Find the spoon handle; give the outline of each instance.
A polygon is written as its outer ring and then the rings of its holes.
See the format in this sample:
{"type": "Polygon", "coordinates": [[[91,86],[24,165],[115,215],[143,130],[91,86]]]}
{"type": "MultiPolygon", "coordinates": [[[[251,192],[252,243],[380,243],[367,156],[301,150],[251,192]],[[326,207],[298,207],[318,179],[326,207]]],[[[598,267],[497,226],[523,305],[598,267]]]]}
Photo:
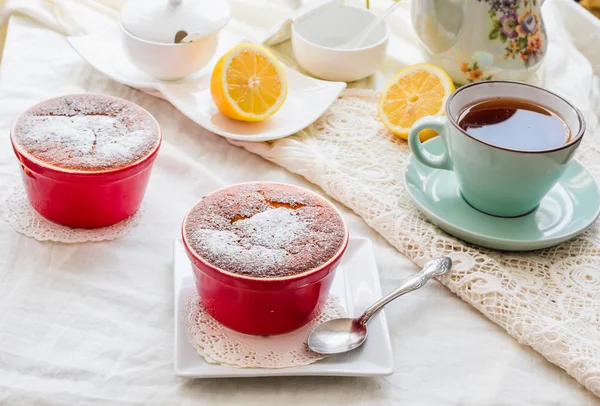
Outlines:
{"type": "Polygon", "coordinates": [[[364,41],[373,29],[378,25],[397,8],[400,6],[400,0],[398,0],[391,5],[385,10],[373,21],[366,27],[353,39],[344,44],[342,48],[360,47],[364,41]]]}
{"type": "Polygon", "coordinates": [[[375,314],[382,308],[390,302],[405,294],[418,289],[425,285],[431,278],[443,275],[449,272],[451,268],[452,262],[449,257],[440,257],[429,261],[425,264],[420,272],[405,279],[398,288],[386,296],[382,298],[365,310],[358,320],[360,324],[365,325],[371,317],[375,314]]]}

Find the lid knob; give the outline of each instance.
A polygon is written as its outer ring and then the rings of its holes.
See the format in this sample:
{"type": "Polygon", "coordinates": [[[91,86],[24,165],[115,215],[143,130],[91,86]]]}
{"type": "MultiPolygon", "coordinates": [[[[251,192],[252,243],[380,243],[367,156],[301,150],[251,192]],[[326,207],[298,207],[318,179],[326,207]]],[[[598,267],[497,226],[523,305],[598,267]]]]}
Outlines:
{"type": "Polygon", "coordinates": [[[178,5],[182,3],[182,0],[169,0],[169,3],[172,5],[178,5]]]}

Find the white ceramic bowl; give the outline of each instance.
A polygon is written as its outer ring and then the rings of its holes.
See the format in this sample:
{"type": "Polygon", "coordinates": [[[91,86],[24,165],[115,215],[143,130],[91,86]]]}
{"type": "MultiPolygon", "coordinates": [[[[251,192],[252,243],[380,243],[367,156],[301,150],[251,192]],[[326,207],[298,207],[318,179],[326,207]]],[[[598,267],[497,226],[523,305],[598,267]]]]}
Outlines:
{"type": "Polygon", "coordinates": [[[292,25],[292,45],[295,58],[302,68],[314,76],[325,80],[351,82],[373,75],[384,60],[390,32],[388,25],[385,21],[374,28],[362,47],[355,49],[336,49],[335,47],[353,38],[375,19],[376,15],[369,10],[340,4],[325,8],[306,18],[299,17],[292,25]]]}
{"type": "Polygon", "coordinates": [[[208,64],[215,53],[218,41],[218,32],[209,35],[201,40],[185,44],[163,43],[155,42],[142,39],[132,34],[121,25],[122,40],[125,51],[132,63],[141,71],[157,79],[164,80],[174,80],[182,78],[199,70],[208,64]]]}

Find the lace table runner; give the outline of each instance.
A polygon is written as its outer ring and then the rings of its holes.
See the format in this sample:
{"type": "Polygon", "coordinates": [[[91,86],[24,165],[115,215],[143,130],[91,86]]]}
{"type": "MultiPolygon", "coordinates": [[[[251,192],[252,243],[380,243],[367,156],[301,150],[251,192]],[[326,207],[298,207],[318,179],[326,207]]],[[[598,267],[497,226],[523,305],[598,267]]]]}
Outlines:
{"type": "MultiPolygon", "coordinates": [[[[319,186],[329,195],[352,209],[402,253],[419,265],[436,256],[449,255],[455,263],[453,272],[440,280],[450,290],[472,305],[522,343],[528,345],[565,370],[596,395],[600,397],[600,232],[597,224],[579,237],[557,247],[530,253],[502,253],[469,245],[443,232],[426,220],[413,204],[404,189],[401,170],[410,152],[406,142],[391,135],[378,120],[376,114],[378,94],[368,90],[347,90],[323,117],[310,127],[291,137],[268,143],[234,143],[308,179],[319,186]]],[[[600,141],[590,132],[584,137],[578,159],[600,180],[600,152],[596,146],[600,141]]]]}

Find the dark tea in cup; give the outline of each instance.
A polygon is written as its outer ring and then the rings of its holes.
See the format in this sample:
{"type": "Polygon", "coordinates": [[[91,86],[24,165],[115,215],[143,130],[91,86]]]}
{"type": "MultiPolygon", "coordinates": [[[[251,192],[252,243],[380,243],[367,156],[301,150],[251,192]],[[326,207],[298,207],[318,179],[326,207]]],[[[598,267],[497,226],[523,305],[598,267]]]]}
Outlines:
{"type": "Polygon", "coordinates": [[[549,150],[563,146],[570,141],[571,136],[569,128],[563,119],[555,112],[545,107],[526,100],[514,98],[495,98],[477,102],[467,107],[460,113],[457,121],[460,127],[473,137],[487,143],[503,148],[528,151],[549,150]]]}

